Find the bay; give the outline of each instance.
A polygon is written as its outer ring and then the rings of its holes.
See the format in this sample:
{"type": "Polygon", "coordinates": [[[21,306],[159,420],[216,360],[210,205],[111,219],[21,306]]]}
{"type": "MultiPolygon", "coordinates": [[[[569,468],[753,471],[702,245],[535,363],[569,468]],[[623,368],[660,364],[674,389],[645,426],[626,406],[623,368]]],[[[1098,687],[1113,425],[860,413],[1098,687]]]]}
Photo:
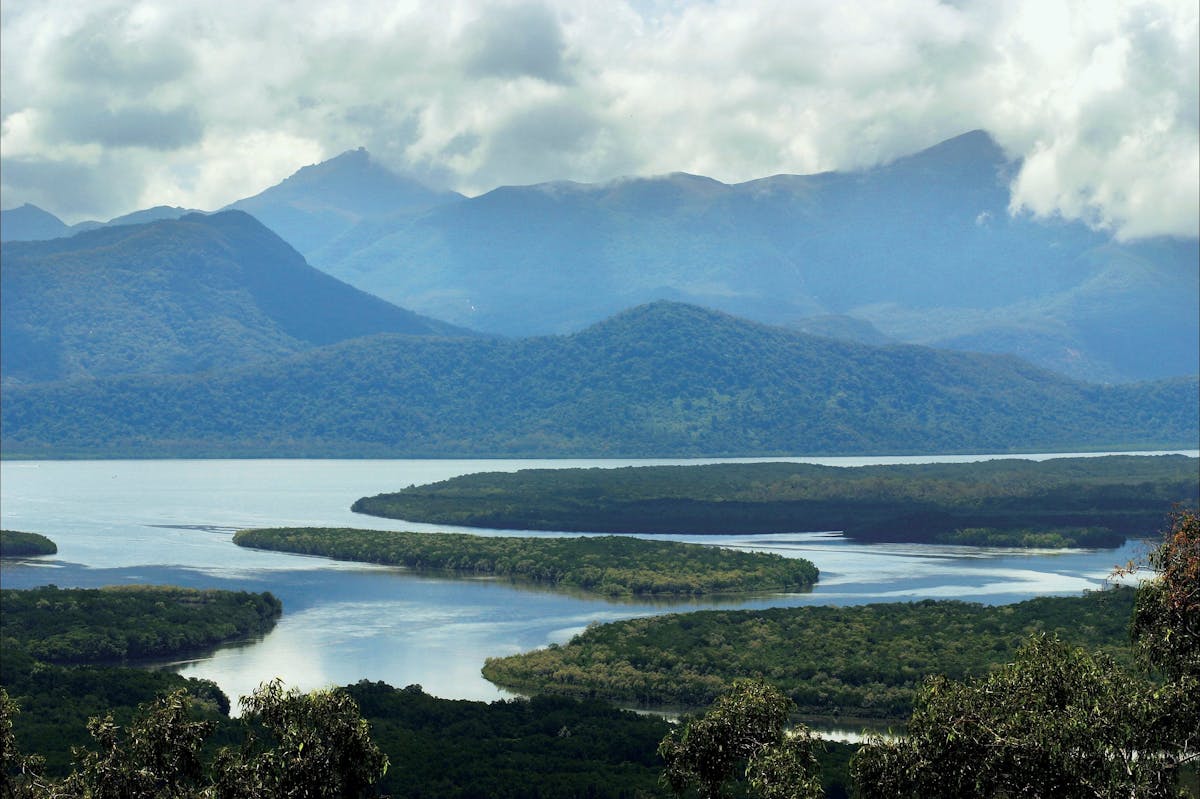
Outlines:
{"type": "MultiPolygon", "coordinates": [[[[403,686],[417,683],[434,696],[490,701],[507,695],[479,676],[484,659],[563,642],[589,624],[651,614],[718,607],[752,608],[949,598],[1001,604],[1047,594],[1073,594],[1104,585],[1114,566],[1142,553],[1145,546],[1135,541],[1118,550],[1028,551],[923,545],[862,545],[825,532],[784,532],[753,536],[673,536],[669,538],[810,558],[822,570],[813,592],[679,601],[618,601],[556,593],[496,580],[458,580],[319,558],[246,550],[231,544],[236,529],[272,526],[340,526],[503,535],[530,533],[435,526],[356,515],[348,509],[355,498],[474,472],[549,468],[783,460],[838,465],[983,460],[995,455],[938,457],[717,459],[707,460],[291,460],[0,461],[0,523],[5,528],[46,534],[58,544],[59,554],[49,559],[3,562],[0,577],[4,588],[85,587],[118,584],[169,584],[272,592],[284,602],[284,616],[270,634],[184,663],[164,664],[185,675],[212,679],[235,700],[272,676],[305,690],[367,679],[403,686]]],[[[1057,455],[1020,455],[1035,460],[1057,455]]]]}

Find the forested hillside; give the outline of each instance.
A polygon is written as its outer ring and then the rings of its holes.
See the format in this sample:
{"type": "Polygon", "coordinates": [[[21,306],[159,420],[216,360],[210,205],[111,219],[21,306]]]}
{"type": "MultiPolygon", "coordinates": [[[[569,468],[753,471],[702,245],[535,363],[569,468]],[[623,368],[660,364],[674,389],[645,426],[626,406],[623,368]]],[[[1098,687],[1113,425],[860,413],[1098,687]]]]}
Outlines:
{"type": "Polygon", "coordinates": [[[503,186],[483,195],[411,213],[365,218],[332,241],[309,244],[313,225],[298,230],[294,223],[275,228],[320,269],[402,306],[475,329],[509,335],[569,333],[632,306],[661,298],[698,304],[771,324],[806,324],[805,318],[847,315],[901,342],[1017,355],[1064,374],[1095,381],[1132,380],[1196,374],[1200,351],[1195,331],[1200,321],[1199,245],[1195,239],[1157,239],[1121,243],[1082,224],[1010,214],[1008,182],[1018,168],[984,131],[973,131],[868,171],[769,176],[731,186],[706,177],[680,173],[591,184],[560,181],[528,186],[503,186]]]}
{"type": "Polygon", "coordinates": [[[408,312],[342,283],[309,266],[296,251],[253,218],[237,211],[208,216],[193,214],[181,219],[109,227],[49,241],[4,243],[0,256],[0,336],[4,385],[131,374],[176,374],[201,372],[278,358],[359,336],[383,332],[428,335],[464,335],[466,331],[408,312]]]}
{"type": "Polygon", "coordinates": [[[236,371],[166,378],[132,377],[8,389],[3,406],[3,447],[7,457],[123,456],[649,456],[1044,451],[1195,447],[1200,434],[1200,385],[1195,378],[1136,385],[1102,386],[1071,381],[1008,357],[947,352],[909,346],[877,347],[837,341],[755,324],[691,306],[659,302],[630,311],[572,336],[509,340],[382,336],[354,340],[236,371]]]}

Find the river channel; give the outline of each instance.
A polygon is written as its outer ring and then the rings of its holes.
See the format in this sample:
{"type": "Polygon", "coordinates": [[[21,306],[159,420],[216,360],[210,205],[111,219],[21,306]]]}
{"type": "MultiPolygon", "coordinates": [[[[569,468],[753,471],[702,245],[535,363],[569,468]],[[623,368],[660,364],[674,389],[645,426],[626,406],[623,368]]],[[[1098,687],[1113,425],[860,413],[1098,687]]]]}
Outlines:
{"type": "MultiPolygon", "coordinates": [[[[79,587],[139,583],[270,591],[284,602],[284,616],[267,636],[171,667],[185,675],[212,679],[234,700],[274,676],[304,690],[370,679],[400,687],[418,683],[430,694],[447,698],[493,700],[507,695],[480,677],[483,659],[563,642],[589,624],[651,614],[717,607],[746,608],[949,598],[1004,604],[1038,595],[1071,594],[1103,586],[1114,566],[1142,553],[1145,545],[1132,541],[1120,550],[1025,551],[924,545],[866,545],[850,543],[826,530],[749,536],[676,536],[672,538],[808,558],[821,569],[820,583],[809,593],[666,602],[606,600],[515,586],[505,581],[444,579],[400,570],[238,548],[230,540],[237,529],[272,526],[336,526],[509,535],[515,532],[434,526],[360,516],[348,510],[355,498],[474,472],[532,468],[718,462],[689,460],[170,460],[162,461],[7,461],[0,463],[0,522],[5,528],[46,534],[60,549],[54,558],[2,563],[0,575],[4,588],[79,587]]],[[[981,460],[989,455],[934,458],[774,458],[846,466],[880,463],[981,460]]]]}

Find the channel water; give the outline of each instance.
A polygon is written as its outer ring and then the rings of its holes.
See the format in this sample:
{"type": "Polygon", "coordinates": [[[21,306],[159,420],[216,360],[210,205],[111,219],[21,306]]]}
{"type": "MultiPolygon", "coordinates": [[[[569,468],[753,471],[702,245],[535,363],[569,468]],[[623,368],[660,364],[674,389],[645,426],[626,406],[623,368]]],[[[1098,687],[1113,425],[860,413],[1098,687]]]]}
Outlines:
{"type": "MultiPolygon", "coordinates": [[[[284,615],[269,635],[170,666],[184,675],[212,679],[234,700],[273,676],[304,690],[370,679],[401,687],[417,683],[434,696],[492,701],[507,695],[479,675],[485,658],[564,642],[589,624],[645,615],[708,608],[747,608],[952,598],[1006,604],[1039,595],[1070,594],[1102,587],[1115,566],[1141,554],[1145,545],[1134,540],[1119,550],[1034,551],[925,545],[866,545],[849,542],[830,531],[782,531],[771,535],[673,536],[669,538],[810,558],[821,571],[820,583],[810,592],[673,601],[618,601],[560,593],[496,580],[442,578],[389,568],[244,549],[231,543],[236,529],[282,526],[332,526],[505,535],[530,533],[435,526],[361,516],[348,509],[360,497],[479,471],[721,462],[730,460],[267,460],[7,461],[0,463],[0,523],[6,529],[43,533],[58,543],[59,553],[51,558],[3,562],[0,577],[4,588],[77,587],[144,583],[273,592],[284,604],[284,615]]],[[[981,460],[994,455],[937,457],[736,459],[814,462],[834,465],[981,460]]],[[[1040,460],[1054,455],[1021,455],[1040,460]]]]}

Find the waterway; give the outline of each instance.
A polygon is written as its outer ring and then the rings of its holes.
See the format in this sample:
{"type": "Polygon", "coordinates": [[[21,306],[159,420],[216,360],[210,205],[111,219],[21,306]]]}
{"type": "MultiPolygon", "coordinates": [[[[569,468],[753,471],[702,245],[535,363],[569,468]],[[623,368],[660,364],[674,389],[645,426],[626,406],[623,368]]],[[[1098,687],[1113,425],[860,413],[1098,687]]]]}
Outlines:
{"type": "MultiPolygon", "coordinates": [[[[569,595],[492,580],[457,580],[325,559],[240,549],[231,542],[236,529],[273,526],[341,526],[428,531],[467,530],[354,515],[348,508],[356,498],[473,472],[578,466],[598,467],[719,461],[633,460],[170,460],[162,461],[7,461],[0,463],[0,523],[5,528],[46,534],[60,549],[54,558],[3,562],[0,579],[5,588],[80,587],[137,583],[270,591],[284,602],[284,616],[267,636],[171,666],[184,675],[212,679],[235,700],[274,676],[305,690],[371,679],[401,687],[416,683],[435,696],[489,701],[507,696],[479,675],[485,658],[563,642],[589,624],[651,614],[715,607],[757,608],[947,598],[1006,604],[1038,595],[1071,594],[1103,586],[1114,566],[1142,553],[1143,545],[1133,541],[1120,550],[1027,551],[922,545],[866,545],[847,542],[829,531],[782,531],[772,535],[671,537],[808,558],[820,568],[821,580],[812,592],[669,602],[610,600],[569,595]]],[[[776,459],[844,465],[984,459],[988,455],[937,458],[866,458],[776,459]]],[[[515,534],[504,530],[470,530],[487,536],[515,534]]]]}

